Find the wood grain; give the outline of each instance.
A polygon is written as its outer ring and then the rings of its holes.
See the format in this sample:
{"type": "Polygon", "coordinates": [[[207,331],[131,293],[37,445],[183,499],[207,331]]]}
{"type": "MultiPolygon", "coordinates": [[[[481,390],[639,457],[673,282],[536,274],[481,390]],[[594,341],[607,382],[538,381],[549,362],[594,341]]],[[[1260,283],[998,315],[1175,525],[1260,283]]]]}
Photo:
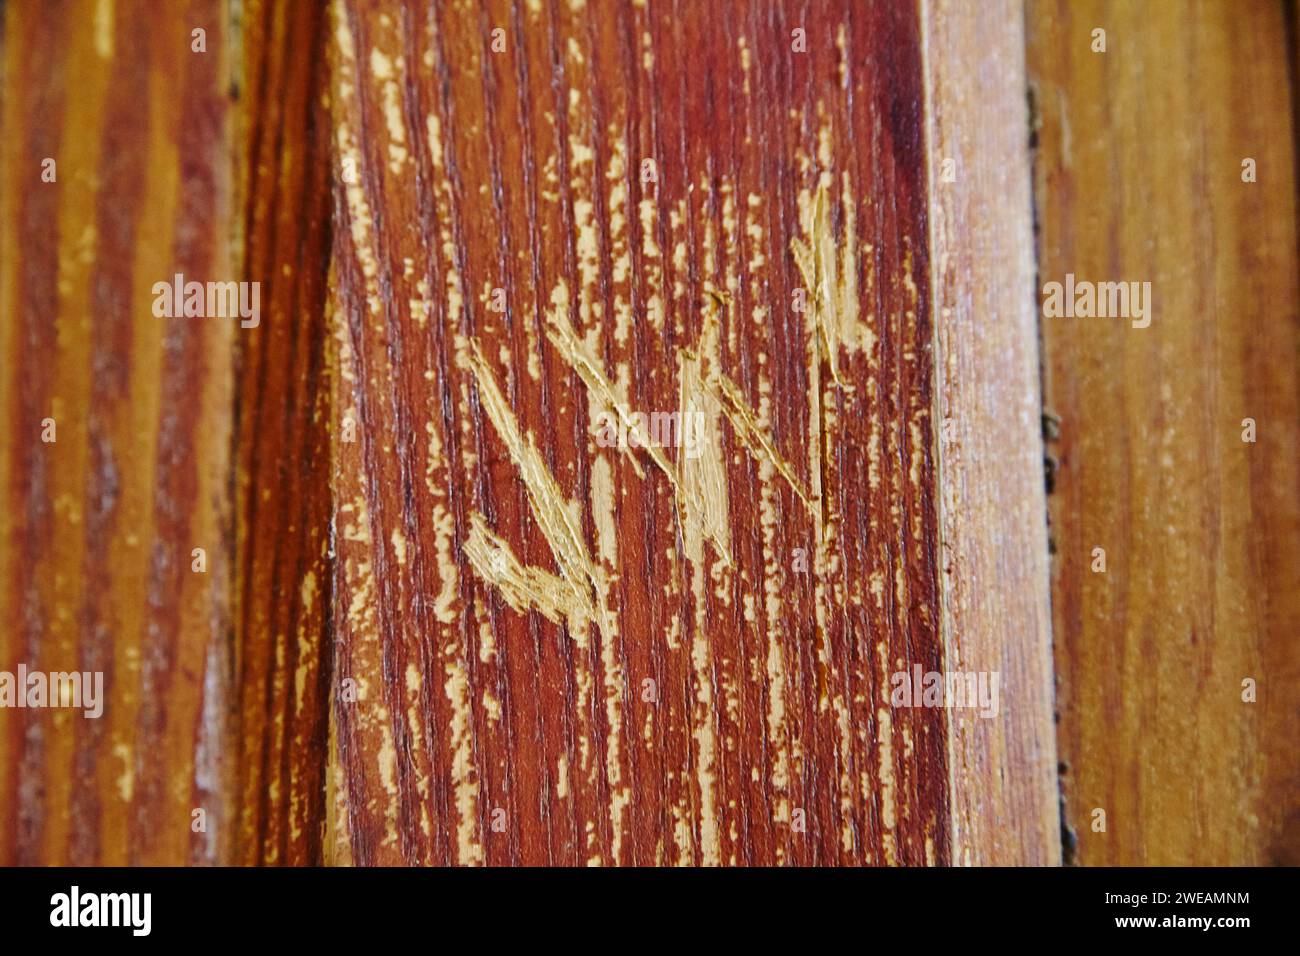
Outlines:
{"type": "Polygon", "coordinates": [[[975,717],[963,709],[949,709],[954,861],[969,865],[1046,865],[1060,862],[1045,508],[1041,461],[1039,372],[1022,6],[1018,3],[927,2],[923,7],[930,155],[930,214],[936,320],[939,473],[945,654],[950,670],[1000,673],[1003,703],[997,719],[975,717]],[[945,180],[944,162],[952,160],[951,182],[945,180]]]}
{"type": "Polygon", "coordinates": [[[1300,860],[1300,753],[1294,747],[1300,667],[1300,525],[1297,464],[1297,282],[1295,114],[1281,3],[1058,2],[1031,0],[1027,7],[1029,69],[1038,116],[1037,194],[1041,280],[1150,281],[1154,310],[1149,328],[1135,328],[1125,319],[1044,318],[1046,398],[1061,420],[1051,524],[1055,542],[1053,605],[1064,794],[1081,864],[1294,864],[1300,860]],[[1091,30],[1107,30],[1107,52],[1091,52],[1091,30]],[[1093,573],[1093,548],[1106,549],[1106,573],[1093,573]],[[1242,681],[1257,681],[1258,702],[1244,703],[1242,681]],[[1242,181],[1244,158],[1257,161],[1257,182],[1242,181]],[[1257,422],[1257,442],[1241,440],[1246,417],[1257,422]],[[1093,830],[1094,810],[1106,811],[1106,832],[1093,830]]]}
{"type": "Polygon", "coordinates": [[[0,453],[0,669],[105,670],[105,717],[0,709],[0,863],[479,864],[1054,864],[1062,861],[1059,792],[1065,793],[1065,860],[1090,864],[1300,862],[1297,774],[1297,321],[1294,12],[1281,3],[849,2],[490,0],[475,3],[65,0],[4,5],[0,52],[0,405],[12,436],[0,453]],[[1154,321],[1043,318],[1040,350],[1035,287],[1065,276],[1152,282],[1154,321]],[[153,316],[152,285],[175,275],[260,283],[262,322],[153,316]],[[912,669],[1000,675],[1001,707],[993,720],[962,709],[891,707],[892,676],[912,669]],[[1042,401],[1061,418],[1049,435],[1054,494],[1043,495],[1042,401]],[[1088,49],[1096,26],[1108,30],[1105,54],[1088,49]]]}
{"type": "Polygon", "coordinates": [[[231,200],[224,23],[216,0],[164,5],[120,1],[5,4],[0,129],[0,404],[6,423],[0,477],[8,505],[0,513],[0,669],[105,672],[103,717],[92,721],[68,710],[0,710],[0,864],[95,864],[202,863],[223,859],[231,844],[227,822],[229,659],[230,511],[233,322],[154,317],[151,286],[180,272],[199,280],[232,277],[226,236],[231,200]],[[209,53],[191,53],[191,29],[206,29],[209,53]],[[206,572],[192,572],[193,548],[206,550],[206,572]],[[194,808],[207,811],[204,832],[190,829],[194,808]],[[42,441],[43,419],[55,419],[55,442],[42,441]],[[44,159],[55,159],[55,182],[42,181],[44,159]]]}
{"type": "Polygon", "coordinates": [[[827,3],[799,12],[768,4],[577,4],[333,5],[333,93],[339,162],[333,313],[338,415],[358,423],[355,443],[335,439],[337,680],[356,680],[361,699],[335,705],[335,807],[329,846],[358,863],[941,863],[950,860],[946,720],[939,710],[893,710],[882,699],[890,671],[941,668],[932,406],[933,378],[920,32],[915,8],[827,3]],[[695,408],[707,422],[701,451],[601,448],[591,430],[600,411],[670,412],[695,408]],[[465,549],[478,523],[486,561],[475,567],[465,549]],[[791,49],[794,28],[806,29],[807,53],[791,49]],[[806,312],[791,309],[796,287],[808,290],[806,312]],[[505,313],[492,312],[492,289],[504,290],[505,313]]]}
{"type": "Polygon", "coordinates": [[[236,577],[233,597],[236,680],[235,722],[229,741],[238,769],[232,797],[239,809],[235,862],[245,865],[301,865],[322,863],[331,643],[329,387],[325,366],[325,296],[331,239],[330,156],[324,9],[322,5],[255,0],[243,8],[240,146],[248,152],[231,160],[245,178],[241,191],[243,218],[236,233],[246,279],[260,282],[263,318],[257,329],[240,329],[236,448],[236,577]]]}

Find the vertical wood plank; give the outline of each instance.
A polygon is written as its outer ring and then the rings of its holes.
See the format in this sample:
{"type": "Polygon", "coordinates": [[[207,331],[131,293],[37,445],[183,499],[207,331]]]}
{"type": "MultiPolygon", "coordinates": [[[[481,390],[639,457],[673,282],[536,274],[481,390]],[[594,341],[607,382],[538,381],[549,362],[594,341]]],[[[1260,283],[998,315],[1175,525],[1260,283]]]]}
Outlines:
{"type": "Polygon", "coordinates": [[[238,757],[234,795],[239,808],[237,861],[244,865],[302,865],[323,863],[330,646],[330,391],[325,368],[325,292],[329,266],[331,156],[327,102],[328,76],[325,9],[319,4],[255,0],[242,8],[241,145],[248,153],[233,160],[246,178],[234,245],[243,254],[243,277],[260,283],[262,318],[258,328],[240,329],[236,448],[236,577],[233,597],[237,700],[229,747],[238,757]]]}
{"type": "Polygon", "coordinates": [[[582,4],[387,5],[332,5],[337,196],[333,296],[336,693],[355,680],[360,699],[336,698],[330,853],[362,863],[945,863],[951,859],[947,719],[940,709],[889,707],[891,673],[943,669],[940,631],[924,97],[918,9],[910,4],[582,4]],[[685,411],[703,417],[701,447],[607,448],[598,441],[600,417],[685,411]]]}
{"type": "Polygon", "coordinates": [[[998,673],[1001,691],[998,713],[991,720],[964,709],[949,710],[954,862],[977,865],[1046,865],[1060,861],[1048,582],[1046,510],[1041,459],[1039,359],[1035,297],[1022,5],[1009,1],[992,3],[928,2],[924,6],[933,270],[936,310],[939,475],[946,659],[950,670],[998,673]]]}
{"type": "Polygon", "coordinates": [[[1088,864],[1294,864],[1300,860],[1299,752],[1294,745],[1296,687],[1300,685],[1300,499],[1297,495],[1297,281],[1295,116],[1281,3],[1065,2],[1029,0],[1028,62],[1038,114],[1037,193],[1041,281],[1150,281],[1153,313],[1146,329],[1121,318],[1043,318],[1046,398],[1061,420],[1055,454],[1060,464],[1050,505],[1054,539],[1053,604],[1064,793],[1080,862],[1088,864]],[[1106,52],[1092,52],[1092,30],[1106,30],[1106,52]],[[1243,182],[1243,159],[1256,161],[1257,182],[1243,182]],[[1242,702],[1246,678],[1257,682],[1257,702],[1242,702]],[[1106,571],[1093,572],[1095,548],[1105,548],[1106,571]],[[1257,441],[1242,441],[1246,418],[1256,422],[1257,441]],[[1105,833],[1092,829],[1097,810],[1105,811],[1105,833]]]}
{"type": "Polygon", "coordinates": [[[226,237],[230,220],[225,43],[219,3],[160,4],[120,1],[5,4],[0,150],[0,349],[0,401],[7,439],[0,450],[0,477],[7,503],[0,526],[0,669],[105,672],[103,715],[97,721],[65,709],[0,711],[0,862],[8,864],[184,864],[224,860],[230,848],[224,781],[229,770],[225,716],[230,687],[228,595],[231,577],[230,463],[233,329],[230,321],[154,317],[152,285],[180,273],[198,281],[233,278],[226,237]],[[191,30],[206,29],[207,53],[191,52],[191,30]],[[206,549],[207,572],[192,573],[193,548],[206,549]],[[206,811],[206,832],[191,831],[192,809],[206,811]],[[41,181],[44,159],[56,160],[56,182],[41,181]],[[55,442],[41,441],[45,418],[55,421],[55,442]]]}

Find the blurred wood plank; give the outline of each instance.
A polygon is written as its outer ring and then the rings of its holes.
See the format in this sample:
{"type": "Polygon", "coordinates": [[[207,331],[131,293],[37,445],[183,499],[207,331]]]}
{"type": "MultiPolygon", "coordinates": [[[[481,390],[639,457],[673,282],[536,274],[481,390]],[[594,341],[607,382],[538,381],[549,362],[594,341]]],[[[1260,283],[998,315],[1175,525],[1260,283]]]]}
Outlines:
{"type": "Polygon", "coordinates": [[[104,671],[104,713],[97,721],[68,710],[0,709],[0,864],[178,864],[222,861],[230,849],[225,781],[229,768],[226,714],[231,682],[228,597],[231,579],[230,465],[234,321],[154,317],[152,285],[179,272],[196,281],[233,278],[226,237],[230,219],[225,43],[220,3],[157,4],[121,1],[4,5],[0,142],[0,402],[7,438],[0,448],[0,483],[8,504],[0,516],[0,670],[104,671]],[[191,52],[191,30],[206,29],[207,53],[191,52]],[[206,573],[191,571],[194,548],[206,550],[206,573]],[[206,810],[205,832],[191,830],[192,810],[206,810]],[[55,442],[42,442],[43,419],[55,419],[55,442]],[[56,182],[42,181],[44,159],[55,160],[56,182]]]}
{"type": "Polygon", "coordinates": [[[1300,683],[1300,499],[1297,495],[1297,225],[1294,102],[1282,3],[1028,2],[1028,67],[1038,114],[1037,193],[1041,281],[1150,281],[1154,310],[1149,328],[1135,328],[1125,319],[1044,318],[1046,402],[1061,417],[1056,490],[1050,501],[1054,539],[1053,602],[1064,792],[1079,862],[1088,864],[1235,865],[1300,862],[1300,753],[1295,746],[1295,690],[1300,683]],[[1242,702],[1244,679],[1257,681],[1258,702],[1242,702]],[[1095,28],[1106,30],[1106,53],[1090,49],[1095,28]],[[1094,548],[1105,548],[1106,573],[1093,573],[1094,548]],[[1256,162],[1258,182],[1243,182],[1243,159],[1256,162]],[[1258,441],[1241,440],[1246,417],[1256,422],[1258,441]],[[1105,810],[1106,832],[1093,832],[1094,811],[1105,810]]]}

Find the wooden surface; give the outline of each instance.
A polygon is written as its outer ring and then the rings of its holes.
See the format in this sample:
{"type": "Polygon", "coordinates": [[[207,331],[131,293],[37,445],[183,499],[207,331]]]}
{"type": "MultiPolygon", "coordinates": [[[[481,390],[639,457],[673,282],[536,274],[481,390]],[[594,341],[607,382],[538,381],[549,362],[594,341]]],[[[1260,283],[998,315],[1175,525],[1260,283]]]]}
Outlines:
{"type": "Polygon", "coordinates": [[[233,861],[242,865],[322,863],[330,665],[330,393],[325,366],[325,303],[330,243],[331,179],[328,106],[321,98],[329,76],[325,57],[302,55],[324,47],[327,21],[321,4],[258,2],[245,3],[241,20],[240,149],[232,162],[242,174],[242,274],[261,281],[262,321],[258,328],[239,331],[240,379],[237,399],[234,630],[236,717],[229,745],[237,758],[234,797],[240,812],[233,861]]]}
{"type": "Polygon", "coordinates": [[[339,158],[359,173],[338,195],[333,312],[338,414],[360,423],[355,444],[335,440],[336,680],[356,679],[362,699],[335,707],[335,807],[329,846],[358,863],[941,863],[950,860],[946,722],[941,710],[892,711],[881,701],[889,673],[913,662],[941,667],[931,407],[933,378],[919,22],[908,6],[823,4],[797,19],[767,5],[446,5],[380,13],[346,2],[333,7],[334,117],[339,158]],[[599,447],[590,428],[599,413],[670,412],[697,409],[706,424],[699,456],[599,447]],[[806,28],[808,53],[792,52],[791,29],[806,28]],[[476,563],[465,546],[477,527],[485,549],[476,563]],[[809,289],[807,312],[791,310],[794,288],[809,289]],[[506,312],[490,311],[492,288],[504,289],[506,312]],[[491,29],[501,27],[506,50],[490,51],[491,29]]]}
{"type": "Polygon", "coordinates": [[[151,285],[181,272],[195,278],[229,277],[230,176],[224,23],[218,4],[84,3],[5,4],[0,119],[0,400],[6,438],[0,449],[0,485],[7,501],[0,522],[0,670],[104,671],[106,702],[97,721],[68,710],[0,710],[0,864],[184,864],[220,860],[231,842],[228,810],[230,665],[232,363],[235,323],[153,317],[151,285]],[[190,30],[206,28],[210,53],[190,55],[190,30]],[[192,549],[206,550],[206,572],[192,572],[192,549]],[[42,182],[43,159],[55,158],[56,182],[42,182]],[[55,442],[41,441],[45,418],[55,419],[55,442]],[[206,810],[205,831],[191,830],[194,809],[206,810]]]}
{"type": "Polygon", "coordinates": [[[105,717],[0,709],[0,863],[661,864],[1271,863],[1300,861],[1297,773],[1297,267],[1293,43],[1279,3],[970,3],[546,2],[68,2],[4,4],[0,51],[0,405],[11,435],[0,451],[0,669],[105,670],[105,717]],[[1154,320],[1043,318],[1038,288],[1071,272],[1084,279],[1151,281],[1154,320]],[[153,317],[151,287],[174,275],[260,283],[262,321],[153,317]],[[999,714],[890,706],[891,675],[911,669],[999,673],[999,714]],[[699,433],[661,435],[662,417],[685,411],[699,433]],[[609,447],[607,423],[629,430],[645,447],[609,447]],[[1043,495],[1044,419],[1054,492],[1043,495]],[[1258,182],[1241,182],[1242,158],[1257,160],[1258,182]],[[1096,26],[1107,29],[1107,53],[1088,49],[1096,26]],[[57,159],[58,182],[41,182],[43,158],[57,159]]]}
{"type": "Polygon", "coordinates": [[[999,672],[1004,702],[996,719],[975,717],[964,709],[949,709],[954,860],[964,865],[1046,865],[1060,862],[1050,624],[1047,596],[1046,508],[1041,463],[1039,375],[1022,11],[1020,3],[927,2],[923,5],[930,165],[930,221],[936,320],[938,437],[945,655],[949,670],[999,672]],[[943,162],[951,159],[952,182],[945,181],[943,162]]]}
{"type": "MultiPolygon", "coordinates": [[[[359,862],[618,863],[850,863],[1053,862],[1059,859],[1046,625],[1046,575],[1028,222],[1029,180],[1021,60],[989,76],[983,103],[962,92],[957,73],[981,59],[961,33],[977,24],[967,12],[889,6],[822,5],[797,18],[771,6],[735,3],[721,16],[698,5],[494,5],[377,12],[351,3],[333,7],[338,204],[334,270],[336,641],[329,859],[359,862]],[[1000,722],[888,706],[889,675],[913,667],[1003,671],[1007,696],[1000,722]],[[599,416],[689,409],[705,416],[702,452],[602,448],[592,433],[599,416]],[[959,151],[968,179],[942,205],[943,272],[931,276],[927,135],[959,151]],[[945,534],[970,553],[946,566],[941,599],[934,384],[954,412],[945,534]],[[963,250],[943,230],[971,229],[1018,183],[1023,197],[963,250]],[[995,337],[976,335],[977,308],[997,304],[1008,321],[995,337]],[[983,455],[1007,440],[1020,450],[993,472],[983,455]],[[936,286],[950,310],[936,331],[929,299],[936,286]],[[356,443],[341,440],[338,421],[360,422],[356,443]],[[933,363],[937,334],[951,356],[941,373],[933,363]],[[790,49],[793,27],[807,29],[807,53],[790,49]],[[790,308],[795,289],[810,290],[807,313],[790,308]],[[362,690],[355,704],[341,698],[349,676],[362,690]],[[923,63],[923,28],[938,50],[923,63]]],[[[1019,31],[987,36],[1014,53],[1019,31]]]]}
{"type": "Polygon", "coordinates": [[[1041,279],[1151,281],[1154,308],[1150,327],[1137,329],[1124,319],[1043,319],[1046,400],[1060,420],[1051,522],[1055,546],[1053,601],[1063,793],[1081,864],[1256,864],[1300,862],[1300,751],[1295,747],[1300,660],[1300,499],[1297,495],[1297,266],[1294,107],[1281,3],[1070,3],[1033,0],[1028,5],[1029,71],[1038,112],[1036,178],[1041,279]],[[1107,29],[1107,52],[1090,52],[1091,30],[1107,29]],[[1256,159],[1258,182],[1242,182],[1242,159],[1256,159]],[[1257,681],[1257,703],[1241,700],[1245,678],[1257,681]],[[1257,422],[1257,442],[1242,442],[1244,418],[1257,422]],[[1106,550],[1106,573],[1091,571],[1096,547],[1106,550]],[[1095,809],[1106,812],[1106,832],[1092,830],[1095,809]]]}

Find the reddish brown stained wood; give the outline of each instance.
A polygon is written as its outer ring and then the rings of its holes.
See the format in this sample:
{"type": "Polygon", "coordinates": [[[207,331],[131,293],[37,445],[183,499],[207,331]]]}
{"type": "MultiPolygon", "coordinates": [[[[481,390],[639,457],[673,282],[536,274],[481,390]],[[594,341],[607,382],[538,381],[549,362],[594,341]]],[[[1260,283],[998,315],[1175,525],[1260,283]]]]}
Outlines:
{"type": "Polygon", "coordinates": [[[325,58],[309,54],[324,49],[326,19],[321,5],[257,1],[244,6],[242,21],[242,137],[249,154],[233,161],[245,173],[245,217],[238,230],[244,252],[243,275],[261,283],[262,323],[255,329],[242,329],[237,414],[237,567],[234,623],[238,716],[229,744],[237,755],[238,778],[234,785],[240,813],[235,860],[242,864],[320,864],[322,858],[328,720],[330,571],[329,390],[325,377],[325,288],[329,260],[330,174],[329,126],[324,92],[328,84],[325,58]]]}
{"type": "Polygon", "coordinates": [[[914,664],[941,669],[932,421],[932,343],[919,19],[912,5],[606,4],[365,5],[333,5],[334,122],[339,159],[335,241],[335,678],[359,683],[360,700],[335,704],[336,791],[329,846],[359,863],[941,863],[950,860],[946,718],[938,711],[887,706],[888,674],[914,664]],[[589,430],[612,387],[627,410],[674,412],[684,389],[698,388],[710,442],[699,464],[598,447],[589,430]],[[518,597],[520,567],[567,601],[518,597]],[[484,566],[472,567],[465,547],[476,522],[488,532],[484,566]],[[792,295],[824,278],[828,286],[806,314],[792,311],[792,295]],[[793,28],[807,30],[807,53],[791,52],[793,28]],[[505,290],[505,314],[489,310],[494,288],[505,290]],[[764,435],[787,469],[759,453],[764,435]],[[795,548],[806,550],[808,572],[794,572],[795,548]],[[346,420],[357,422],[356,442],[340,439],[346,420]],[[643,161],[653,160],[656,181],[641,181],[643,161]],[[506,50],[489,49],[498,27],[506,50]]]}

